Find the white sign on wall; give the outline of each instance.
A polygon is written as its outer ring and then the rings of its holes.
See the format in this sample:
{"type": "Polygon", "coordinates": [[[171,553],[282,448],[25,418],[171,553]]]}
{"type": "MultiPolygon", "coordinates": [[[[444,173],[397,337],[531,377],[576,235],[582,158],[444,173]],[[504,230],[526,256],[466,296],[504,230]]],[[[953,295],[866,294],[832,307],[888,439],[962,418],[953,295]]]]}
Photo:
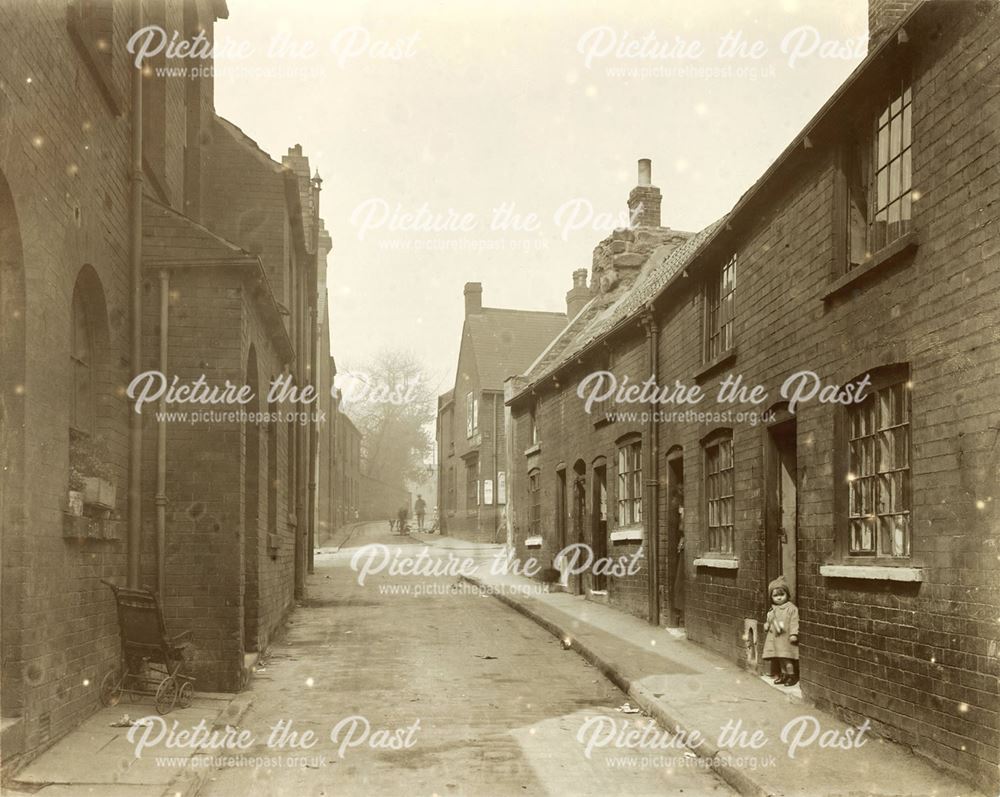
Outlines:
{"type": "Polygon", "coordinates": [[[493,480],[486,479],[483,483],[483,501],[485,505],[493,505],[493,480]]]}
{"type": "Polygon", "coordinates": [[[500,471],[497,475],[497,504],[506,504],[506,485],[505,472],[500,471]]]}

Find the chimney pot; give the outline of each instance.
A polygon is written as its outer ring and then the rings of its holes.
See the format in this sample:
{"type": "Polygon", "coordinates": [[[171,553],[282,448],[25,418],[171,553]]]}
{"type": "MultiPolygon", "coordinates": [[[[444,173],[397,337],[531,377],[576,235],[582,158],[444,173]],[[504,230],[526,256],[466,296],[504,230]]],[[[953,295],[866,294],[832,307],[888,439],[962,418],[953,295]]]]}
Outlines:
{"type": "Polygon", "coordinates": [[[638,186],[651,186],[651,159],[643,158],[638,161],[638,186]]]}
{"type": "Polygon", "coordinates": [[[572,273],[573,283],[573,287],[566,293],[567,321],[572,321],[586,305],[591,300],[591,293],[587,286],[588,271],[585,269],[577,269],[572,273]]]}
{"type": "Polygon", "coordinates": [[[661,193],[659,189],[651,184],[651,159],[645,158],[638,161],[638,184],[632,190],[628,199],[629,214],[632,226],[637,227],[661,227],[661,193]]]}
{"type": "Polygon", "coordinates": [[[465,315],[482,313],[482,284],[478,282],[470,282],[465,284],[464,290],[465,306],[465,315]]]}

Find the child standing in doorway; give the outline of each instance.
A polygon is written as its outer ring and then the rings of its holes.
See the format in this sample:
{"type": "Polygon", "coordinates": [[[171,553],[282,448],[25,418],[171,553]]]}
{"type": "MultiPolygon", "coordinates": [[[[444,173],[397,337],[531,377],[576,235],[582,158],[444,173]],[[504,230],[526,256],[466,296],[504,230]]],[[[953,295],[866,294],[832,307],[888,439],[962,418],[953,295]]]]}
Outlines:
{"type": "Polygon", "coordinates": [[[767,585],[772,606],[767,615],[764,629],[767,633],[763,651],[763,659],[777,659],[780,671],[774,682],[781,685],[793,686],[799,681],[795,668],[795,664],[799,657],[798,643],[799,623],[798,608],[792,603],[790,590],[784,576],[780,576],[767,585]]]}

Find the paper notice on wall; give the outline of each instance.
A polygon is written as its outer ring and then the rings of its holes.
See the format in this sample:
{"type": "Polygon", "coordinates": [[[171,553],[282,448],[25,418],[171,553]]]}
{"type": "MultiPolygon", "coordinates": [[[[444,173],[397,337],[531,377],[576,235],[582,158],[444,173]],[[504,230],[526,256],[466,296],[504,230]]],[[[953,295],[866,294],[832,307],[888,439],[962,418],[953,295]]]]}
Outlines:
{"type": "Polygon", "coordinates": [[[498,472],[497,477],[497,504],[506,504],[506,485],[505,472],[498,472]]]}
{"type": "Polygon", "coordinates": [[[486,505],[493,505],[493,480],[487,479],[483,483],[483,503],[486,505]]]}

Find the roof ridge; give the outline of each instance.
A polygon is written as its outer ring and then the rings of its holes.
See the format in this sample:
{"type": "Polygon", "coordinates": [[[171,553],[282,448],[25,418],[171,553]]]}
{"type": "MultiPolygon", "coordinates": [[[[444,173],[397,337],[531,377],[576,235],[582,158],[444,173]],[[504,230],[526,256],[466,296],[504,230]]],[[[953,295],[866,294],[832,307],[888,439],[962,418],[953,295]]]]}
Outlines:
{"type": "MultiPolygon", "coordinates": [[[[480,309],[484,312],[523,313],[529,313],[543,315],[548,315],[560,317],[566,317],[566,312],[525,309],[513,308],[504,308],[484,307],[480,309]]],[[[482,313],[472,313],[469,315],[476,315],[482,313]]]]}

